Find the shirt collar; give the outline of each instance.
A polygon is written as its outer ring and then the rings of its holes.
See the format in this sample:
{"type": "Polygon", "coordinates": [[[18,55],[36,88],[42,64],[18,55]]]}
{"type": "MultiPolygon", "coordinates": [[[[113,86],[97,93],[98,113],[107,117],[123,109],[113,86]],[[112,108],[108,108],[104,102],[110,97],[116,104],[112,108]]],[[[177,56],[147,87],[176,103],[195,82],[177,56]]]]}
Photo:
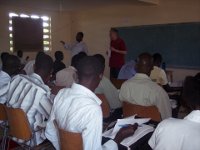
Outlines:
{"type": "Polygon", "coordinates": [[[74,91],[78,92],[78,94],[84,95],[89,97],[93,100],[99,105],[101,105],[102,102],[101,101],[92,91],[85,87],[79,84],[73,83],[71,89],[74,91]]]}
{"type": "Polygon", "coordinates": [[[193,111],[183,119],[191,121],[198,123],[200,123],[200,110],[195,110],[193,111]]]}
{"type": "Polygon", "coordinates": [[[5,77],[10,79],[11,81],[11,78],[9,74],[2,70],[1,69],[0,74],[1,74],[5,77]]]}
{"type": "Polygon", "coordinates": [[[134,77],[134,78],[138,78],[147,79],[151,80],[148,75],[141,73],[136,73],[134,77]]]}
{"type": "Polygon", "coordinates": [[[30,75],[30,77],[35,79],[41,83],[41,84],[45,84],[44,83],[42,79],[38,74],[34,73],[30,75]]]}
{"type": "Polygon", "coordinates": [[[77,69],[75,67],[71,66],[69,66],[69,68],[75,71],[76,73],[77,71],[77,69]]]}

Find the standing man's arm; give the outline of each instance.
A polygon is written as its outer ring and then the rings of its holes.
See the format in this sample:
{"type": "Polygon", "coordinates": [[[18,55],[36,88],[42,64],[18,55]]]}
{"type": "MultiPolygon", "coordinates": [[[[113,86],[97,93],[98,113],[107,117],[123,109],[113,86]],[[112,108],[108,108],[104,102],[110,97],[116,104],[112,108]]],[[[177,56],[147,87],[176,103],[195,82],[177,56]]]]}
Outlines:
{"type": "Polygon", "coordinates": [[[83,47],[83,53],[84,51],[87,55],[88,53],[88,48],[86,44],[84,42],[83,47]]]}
{"type": "Polygon", "coordinates": [[[118,49],[117,49],[113,47],[111,47],[111,51],[113,51],[120,54],[126,55],[127,53],[125,42],[123,40],[118,44],[120,44],[120,48],[118,49]]]}
{"type": "Polygon", "coordinates": [[[61,41],[59,42],[65,47],[63,48],[67,49],[71,51],[72,50],[72,46],[71,45],[66,43],[67,42],[61,41]]]}

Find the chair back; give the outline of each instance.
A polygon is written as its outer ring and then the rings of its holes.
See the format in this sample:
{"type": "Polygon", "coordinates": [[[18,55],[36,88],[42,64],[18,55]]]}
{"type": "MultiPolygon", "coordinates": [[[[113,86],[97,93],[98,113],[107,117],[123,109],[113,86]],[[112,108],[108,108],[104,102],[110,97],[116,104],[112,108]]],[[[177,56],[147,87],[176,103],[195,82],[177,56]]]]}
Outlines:
{"type": "Polygon", "coordinates": [[[0,104],[0,121],[7,121],[7,116],[5,106],[4,104],[0,104]]]}
{"type": "Polygon", "coordinates": [[[123,115],[124,117],[128,117],[133,115],[136,114],[140,117],[145,118],[150,118],[155,121],[161,121],[161,116],[156,106],[143,106],[127,103],[129,102],[123,102],[123,115]]]}
{"type": "Polygon", "coordinates": [[[110,115],[110,107],[108,101],[105,96],[104,94],[96,94],[98,98],[102,101],[101,108],[102,108],[103,118],[108,118],[110,115]]]}
{"type": "Polygon", "coordinates": [[[29,122],[28,121],[27,117],[23,110],[19,108],[13,108],[7,107],[6,110],[7,116],[8,118],[9,132],[8,134],[13,137],[23,140],[27,141],[31,139],[32,137],[32,133],[29,122]]]}
{"type": "Polygon", "coordinates": [[[116,88],[119,89],[120,89],[122,85],[126,80],[125,79],[121,79],[111,78],[111,81],[116,88]]]}
{"type": "Polygon", "coordinates": [[[63,129],[59,128],[55,122],[54,120],[54,125],[55,123],[59,131],[60,145],[61,150],[83,150],[83,145],[82,134],[80,133],[75,133],[66,131],[63,129]]]}

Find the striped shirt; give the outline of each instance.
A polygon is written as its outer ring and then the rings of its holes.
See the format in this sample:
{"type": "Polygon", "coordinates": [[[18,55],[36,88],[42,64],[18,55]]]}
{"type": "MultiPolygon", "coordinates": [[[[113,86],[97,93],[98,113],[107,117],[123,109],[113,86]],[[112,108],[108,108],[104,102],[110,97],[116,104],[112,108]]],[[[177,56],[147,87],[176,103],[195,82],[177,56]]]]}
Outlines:
{"type": "Polygon", "coordinates": [[[7,73],[1,70],[0,73],[0,103],[4,104],[6,102],[7,98],[7,91],[8,93],[11,78],[7,73]]]}
{"type": "MultiPolygon", "coordinates": [[[[50,97],[50,91],[49,87],[45,85],[41,77],[34,73],[33,74],[29,76],[23,75],[18,75],[13,78],[11,82],[9,91],[8,92],[8,98],[7,105],[10,107],[23,109],[26,114],[29,121],[31,127],[33,131],[35,131],[40,127],[46,127],[46,124],[45,119],[48,119],[51,110],[52,104],[50,97]]],[[[40,130],[40,131],[35,133],[34,144],[30,146],[32,146],[37,145],[43,142],[46,138],[44,135],[44,130],[40,130]]]]}

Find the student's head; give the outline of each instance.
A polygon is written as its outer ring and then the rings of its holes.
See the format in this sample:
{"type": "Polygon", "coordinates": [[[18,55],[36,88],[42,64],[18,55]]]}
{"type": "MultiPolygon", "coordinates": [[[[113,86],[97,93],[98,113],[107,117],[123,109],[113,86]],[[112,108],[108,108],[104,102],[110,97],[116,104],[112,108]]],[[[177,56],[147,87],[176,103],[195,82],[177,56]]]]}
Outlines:
{"type": "Polygon", "coordinates": [[[200,110],[200,76],[198,75],[194,76],[196,77],[186,77],[184,84],[183,91],[183,99],[186,103],[191,109],[192,110],[200,110]]]}
{"type": "Polygon", "coordinates": [[[74,66],[72,67],[77,68],[77,63],[83,58],[87,56],[88,55],[84,52],[80,52],[79,54],[73,56],[71,60],[71,66],[74,66]]]}
{"type": "Polygon", "coordinates": [[[9,55],[10,54],[6,52],[2,52],[1,55],[1,59],[2,65],[4,63],[6,59],[9,55]]]}
{"type": "Polygon", "coordinates": [[[87,56],[85,57],[79,61],[77,67],[77,71],[78,75],[79,83],[80,84],[86,87],[92,91],[94,91],[97,87],[102,78],[103,74],[102,73],[103,67],[101,63],[96,57],[92,56],[87,56]]]}
{"type": "Polygon", "coordinates": [[[54,57],[55,55],[55,59],[58,61],[62,61],[64,58],[63,52],[61,51],[56,51],[54,57]]]}
{"type": "Polygon", "coordinates": [[[118,30],[115,28],[111,28],[110,33],[110,39],[112,40],[116,40],[118,37],[118,30]]]}
{"type": "Polygon", "coordinates": [[[2,70],[9,74],[11,76],[17,75],[19,73],[20,69],[20,61],[18,57],[13,55],[8,55],[5,60],[2,67],[2,70]]]}
{"type": "Polygon", "coordinates": [[[162,57],[160,53],[155,53],[153,56],[154,65],[160,67],[160,66],[162,62],[162,57]]]}
{"type": "Polygon", "coordinates": [[[24,57],[23,56],[23,52],[20,50],[17,51],[17,56],[20,58],[24,57]]]}
{"type": "Polygon", "coordinates": [[[44,82],[45,83],[47,83],[49,80],[52,73],[53,67],[53,60],[50,56],[43,53],[44,52],[39,52],[37,55],[35,60],[34,71],[36,74],[40,75],[44,82]]]}
{"type": "Polygon", "coordinates": [[[101,62],[103,70],[102,71],[103,74],[105,67],[105,59],[103,55],[99,54],[95,54],[94,57],[95,57],[101,62]]]}
{"type": "Polygon", "coordinates": [[[147,53],[143,53],[141,54],[140,54],[137,60],[136,66],[136,70],[138,73],[142,73],[147,75],[150,76],[151,71],[153,68],[153,59],[151,55],[152,54],[147,53]]]}
{"type": "Polygon", "coordinates": [[[83,32],[78,32],[76,36],[76,40],[77,42],[81,42],[82,41],[84,36],[83,32]]]}

